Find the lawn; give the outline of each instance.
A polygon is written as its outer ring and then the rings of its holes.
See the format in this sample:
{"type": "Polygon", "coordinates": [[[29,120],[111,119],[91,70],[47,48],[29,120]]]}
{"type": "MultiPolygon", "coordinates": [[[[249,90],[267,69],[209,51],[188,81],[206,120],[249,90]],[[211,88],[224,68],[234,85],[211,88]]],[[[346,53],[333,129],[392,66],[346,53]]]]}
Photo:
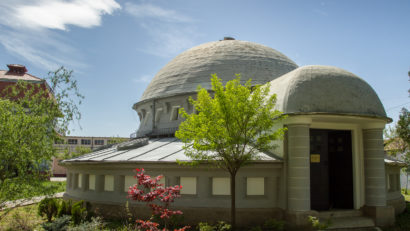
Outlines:
{"type": "MultiPolygon", "coordinates": [[[[43,223],[45,220],[37,215],[37,210],[38,204],[37,204],[27,206],[15,208],[11,210],[0,211],[0,231],[5,230],[33,230],[33,228],[39,227],[39,224],[43,223]],[[2,218],[5,213],[7,214],[2,218]]],[[[16,185],[10,184],[7,188],[9,192],[13,192],[8,198],[11,200],[16,200],[26,198],[30,198],[38,196],[49,195],[54,194],[60,192],[64,192],[66,188],[66,182],[60,182],[43,181],[31,184],[16,185]]]]}
{"type": "MultiPolygon", "coordinates": [[[[37,215],[38,203],[33,205],[25,206],[12,209],[4,218],[0,220],[0,231],[7,230],[33,230],[35,229],[40,230],[40,224],[47,221],[41,217],[37,215]]],[[[4,211],[0,211],[0,217],[6,212],[4,211]]]]}
{"type": "Polygon", "coordinates": [[[45,195],[49,195],[54,194],[60,192],[64,192],[66,188],[66,181],[60,182],[42,181],[34,184],[40,184],[40,186],[38,185],[28,184],[22,184],[8,185],[9,188],[7,190],[10,192],[14,192],[8,197],[9,199],[10,200],[15,200],[19,199],[28,198],[45,195]]]}

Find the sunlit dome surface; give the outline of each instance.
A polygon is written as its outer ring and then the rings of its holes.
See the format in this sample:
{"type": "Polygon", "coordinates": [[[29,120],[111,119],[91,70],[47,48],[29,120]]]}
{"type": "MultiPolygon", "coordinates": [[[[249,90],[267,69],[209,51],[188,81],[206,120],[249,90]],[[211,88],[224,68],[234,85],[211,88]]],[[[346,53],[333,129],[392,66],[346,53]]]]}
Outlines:
{"type": "Polygon", "coordinates": [[[264,84],[297,68],[297,65],[291,60],[280,52],[266,46],[251,42],[235,40],[221,40],[207,43],[194,47],[182,53],[172,60],[158,72],[144,92],[141,101],[186,93],[195,92],[198,85],[210,90],[211,88],[210,76],[215,73],[222,79],[224,83],[231,79],[235,78],[235,74],[241,74],[243,83],[251,77],[253,84],[264,84]]]}
{"type": "Polygon", "coordinates": [[[287,114],[298,113],[317,113],[340,114],[345,114],[369,116],[380,117],[386,117],[386,113],[380,99],[370,85],[365,82],[364,80],[349,72],[340,68],[328,66],[307,66],[301,67],[281,77],[270,82],[270,92],[277,94],[277,108],[287,114]]]}

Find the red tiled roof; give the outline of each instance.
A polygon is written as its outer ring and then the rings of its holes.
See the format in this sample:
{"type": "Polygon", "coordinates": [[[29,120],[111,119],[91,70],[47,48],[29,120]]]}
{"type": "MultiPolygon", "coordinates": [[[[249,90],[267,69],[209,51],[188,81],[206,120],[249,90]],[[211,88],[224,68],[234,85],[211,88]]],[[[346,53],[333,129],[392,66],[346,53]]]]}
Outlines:
{"type": "Polygon", "coordinates": [[[0,81],[10,81],[14,82],[20,80],[29,81],[40,82],[44,80],[27,73],[21,74],[16,73],[5,70],[0,70],[0,81]]]}

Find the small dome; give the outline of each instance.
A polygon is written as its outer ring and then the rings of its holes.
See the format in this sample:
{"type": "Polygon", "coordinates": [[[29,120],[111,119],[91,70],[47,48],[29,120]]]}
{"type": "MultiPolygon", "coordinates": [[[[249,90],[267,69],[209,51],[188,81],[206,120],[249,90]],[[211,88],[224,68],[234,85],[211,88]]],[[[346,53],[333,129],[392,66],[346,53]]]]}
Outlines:
{"type": "Polygon", "coordinates": [[[362,115],[367,116],[386,117],[386,113],[380,100],[375,92],[364,80],[349,72],[339,68],[327,66],[304,66],[286,74],[285,75],[270,82],[270,92],[277,94],[277,108],[287,114],[302,113],[320,113],[339,114],[362,115]]]}
{"type": "Polygon", "coordinates": [[[190,49],[177,56],[158,72],[144,92],[141,101],[156,98],[195,92],[198,85],[210,90],[211,88],[211,74],[216,74],[222,79],[224,83],[231,79],[235,78],[235,74],[241,74],[242,83],[252,77],[252,84],[264,84],[272,80],[297,68],[297,65],[291,60],[281,53],[271,48],[255,43],[245,41],[231,40],[223,40],[203,44],[190,49]]]}

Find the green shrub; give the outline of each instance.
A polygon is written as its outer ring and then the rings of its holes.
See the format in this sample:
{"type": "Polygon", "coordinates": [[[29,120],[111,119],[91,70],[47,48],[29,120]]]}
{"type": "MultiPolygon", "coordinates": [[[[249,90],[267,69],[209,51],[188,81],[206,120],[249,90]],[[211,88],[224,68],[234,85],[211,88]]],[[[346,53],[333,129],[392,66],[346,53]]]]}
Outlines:
{"type": "Polygon", "coordinates": [[[59,205],[57,215],[57,217],[62,217],[64,215],[71,215],[71,213],[72,201],[70,200],[68,201],[62,200],[60,204],[59,205]]]}
{"type": "Polygon", "coordinates": [[[104,228],[105,223],[103,221],[101,217],[93,217],[92,216],[91,221],[87,221],[80,224],[76,226],[68,228],[68,231],[96,231],[103,230],[104,228]]]}
{"type": "Polygon", "coordinates": [[[216,225],[213,226],[205,222],[200,222],[198,225],[198,227],[199,231],[230,231],[231,229],[231,225],[223,221],[218,221],[216,225]]]}
{"type": "Polygon", "coordinates": [[[328,221],[325,223],[320,222],[319,219],[313,216],[309,216],[308,219],[312,226],[315,230],[324,230],[328,228],[330,224],[330,221],[328,221]]]}
{"type": "Polygon", "coordinates": [[[395,225],[401,229],[402,230],[410,230],[410,203],[408,202],[406,202],[406,210],[401,214],[396,217],[396,220],[395,225]]]}
{"type": "Polygon", "coordinates": [[[232,227],[232,226],[224,221],[218,221],[216,225],[215,226],[216,229],[214,230],[219,231],[230,231],[232,227]]]}
{"type": "Polygon", "coordinates": [[[199,231],[216,231],[213,226],[208,224],[209,223],[204,222],[200,222],[198,225],[198,227],[199,231]]]}
{"type": "Polygon", "coordinates": [[[84,221],[87,215],[86,208],[83,207],[84,202],[82,201],[78,201],[72,205],[71,212],[71,220],[73,221],[74,225],[78,225],[79,224],[83,221],[84,221]]]}
{"type": "Polygon", "coordinates": [[[264,230],[271,231],[282,231],[284,230],[285,222],[280,220],[278,220],[271,218],[273,219],[270,219],[266,220],[263,226],[264,230]]]}
{"type": "Polygon", "coordinates": [[[16,213],[12,215],[12,219],[13,219],[6,228],[0,226],[0,230],[4,230],[1,228],[5,228],[5,230],[13,230],[30,231],[34,229],[34,225],[31,218],[25,214],[23,214],[17,211],[16,213]]]}
{"type": "Polygon", "coordinates": [[[56,199],[54,198],[46,198],[42,200],[41,200],[38,207],[38,212],[39,216],[46,216],[49,223],[50,222],[51,222],[53,216],[56,216],[58,211],[58,204],[56,199]]]}
{"type": "Polygon", "coordinates": [[[57,218],[52,222],[43,223],[42,226],[44,230],[49,231],[66,231],[71,219],[72,218],[68,215],[64,215],[62,216],[57,218]]]}

